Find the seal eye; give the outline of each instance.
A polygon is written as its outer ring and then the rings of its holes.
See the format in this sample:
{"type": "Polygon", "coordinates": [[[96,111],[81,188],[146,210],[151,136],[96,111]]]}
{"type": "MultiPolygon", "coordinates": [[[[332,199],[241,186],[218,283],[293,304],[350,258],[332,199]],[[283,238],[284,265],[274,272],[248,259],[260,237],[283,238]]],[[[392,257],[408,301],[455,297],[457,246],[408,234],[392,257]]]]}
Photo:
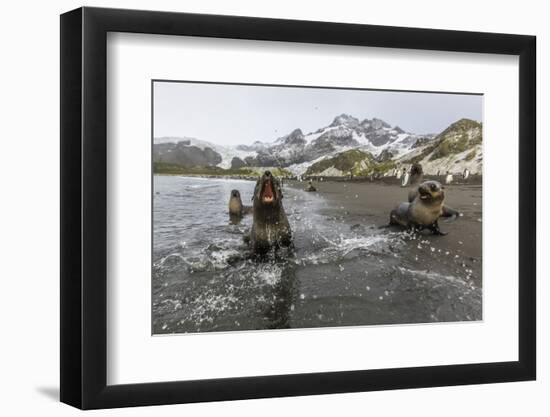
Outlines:
{"type": "Polygon", "coordinates": [[[431,184],[430,187],[431,190],[434,191],[438,188],[436,186],[435,184],[431,184]]]}

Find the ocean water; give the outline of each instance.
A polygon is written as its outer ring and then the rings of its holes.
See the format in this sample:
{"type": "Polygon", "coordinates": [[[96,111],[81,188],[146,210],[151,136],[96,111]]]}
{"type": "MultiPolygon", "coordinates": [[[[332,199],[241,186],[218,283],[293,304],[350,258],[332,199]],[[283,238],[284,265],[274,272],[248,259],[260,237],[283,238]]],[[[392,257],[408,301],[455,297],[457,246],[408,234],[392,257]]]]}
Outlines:
{"type": "Polygon", "coordinates": [[[231,189],[239,189],[244,203],[250,205],[255,182],[240,180],[195,178],[172,176],[154,176],[152,296],[153,334],[269,329],[328,327],[358,325],[399,324],[481,320],[482,290],[474,285],[469,269],[459,262],[435,263],[428,258],[420,264],[439,265],[438,269],[419,269],[418,256],[436,257],[428,251],[413,253],[409,248],[427,244],[423,238],[404,232],[381,229],[376,225],[347,223],[343,217],[323,215],[332,203],[316,193],[309,193],[289,187],[283,187],[283,203],[293,231],[295,248],[261,260],[251,257],[243,238],[250,228],[253,215],[245,216],[239,224],[231,224],[227,210],[231,189]]]}

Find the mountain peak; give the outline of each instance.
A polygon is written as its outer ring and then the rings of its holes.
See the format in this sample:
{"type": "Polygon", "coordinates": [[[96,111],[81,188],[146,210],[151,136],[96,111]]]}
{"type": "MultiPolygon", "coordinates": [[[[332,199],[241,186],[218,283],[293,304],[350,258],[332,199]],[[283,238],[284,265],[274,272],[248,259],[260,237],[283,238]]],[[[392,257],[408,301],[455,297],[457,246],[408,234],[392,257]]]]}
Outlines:
{"type": "Polygon", "coordinates": [[[452,126],[471,128],[481,127],[481,123],[471,119],[465,118],[460,119],[451,125],[452,126]]]}
{"type": "Polygon", "coordinates": [[[391,127],[388,123],[381,119],[375,117],[371,119],[366,118],[362,121],[361,121],[360,125],[365,129],[370,130],[368,129],[375,130],[383,128],[389,128],[391,127]]]}
{"type": "Polygon", "coordinates": [[[301,129],[300,128],[296,128],[291,132],[290,133],[275,140],[274,144],[290,144],[298,142],[304,142],[304,135],[301,129]]]}
{"type": "Polygon", "coordinates": [[[288,136],[289,137],[303,136],[303,133],[301,129],[299,128],[297,128],[293,130],[288,136]]]}
{"type": "Polygon", "coordinates": [[[350,115],[343,113],[340,115],[336,116],[332,123],[328,126],[330,127],[334,127],[343,125],[353,127],[357,126],[359,124],[359,120],[356,118],[350,115]]]}
{"type": "Polygon", "coordinates": [[[472,129],[481,128],[481,123],[471,119],[462,118],[448,126],[443,132],[438,135],[442,137],[452,132],[461,132],[466,131],[472,129]]]}

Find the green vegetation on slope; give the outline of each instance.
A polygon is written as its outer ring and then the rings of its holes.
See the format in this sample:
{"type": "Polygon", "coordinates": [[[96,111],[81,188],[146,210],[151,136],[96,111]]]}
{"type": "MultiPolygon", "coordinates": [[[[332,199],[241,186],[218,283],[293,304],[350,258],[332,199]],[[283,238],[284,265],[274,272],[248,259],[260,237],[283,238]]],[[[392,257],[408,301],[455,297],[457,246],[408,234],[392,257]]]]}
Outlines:
{"type": "Polygon", "coordinates": [[[381,162],[376,161],[370,153],[357,150],[350,150],[338,154],[334,157],[325,159],[314,164],[308,168],[305,174],[306,176],[317,175],[330,168],[334,168],[340,171],[345,175],[351,173],[355,176],[366,176],[373,173],[383,173],[396,167],[395,161],[389,160],[381,162]]]}
{"type": "Polygon", "coordinates": [[[451,125],[440,134],[439,137],[438,143],[430,159],[430,160],[434,160],[454,154],[461,153],[474,146],[481,143],[482,139],[481,127],[482,127],[481,123],[467,119],[461,119],[451,125]]]}
{"type": "Polygon", "coordinates": [[[476,155],[476,151],[475,149],[473,150],[469,153],[468,153],[464,159],[464,160],[469,161],[473,159],[476,155]]]}
{"type": "Polygon", "coordinates": [[[350,150],[338,154],[334,157],[325,159],[311,165],[306,171],[305,175],[314,175],[322,172],[329,168],[333,167],[345,173],[353,172],[355,174],[362,170],[361,165],[369,165],[374,163],[374,157],[369,153],[357,150],[350,150]]]}

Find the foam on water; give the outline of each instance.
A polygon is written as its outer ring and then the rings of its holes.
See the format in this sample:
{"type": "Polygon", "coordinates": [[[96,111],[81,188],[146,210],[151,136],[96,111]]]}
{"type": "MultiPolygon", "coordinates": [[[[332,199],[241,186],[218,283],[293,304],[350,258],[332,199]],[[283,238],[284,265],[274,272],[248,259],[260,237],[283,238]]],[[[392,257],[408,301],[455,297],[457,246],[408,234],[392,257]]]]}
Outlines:
{"type": "Polygon", "coordinates": [[[447,282],[457,286],[461,286],[471,288],[474,286],[472,284],[460,278],[460,277],[442,274],[435,272],[424,271],[418,270],[412,270],[407,268],[399,267],[397,268],[403,273],[408,273],[414,276],[420,277],[434,281],[438,283],[447,282]]]}
{"type": "Polygon", "coordinates": [[[378,323],[431,321],[477,317],[481,298],[479,289],[474,289],[469,281],[443,272],[417,270],[399,258],[400,249],[416,237],[406,233],[396,233],[363,227],[351,227],[340,219],[330,218],[320,214],[328,202],[318,195],[286,187],[284,204],[293,232],[295,248],[291,251],[275,254],[263,260],[253,258],[243,240],[251,225],[251,216],[246,216],[240,224],[230,225],[226,209],[230,190],[237,187],[246,202],[251,197],[255,182],[240,180],[170,177],[155,177],[155,189],[161,194],[154,201],[153,327],[155,333],[296,327],[314,327],[335,323],[367,324],[378,323]],[[424,308],[412,307],[410,299],[424,298],[429,305],[424,308]],[[469,301],[474,308],[457,307],[454,303],[461,298],[469,301]],[[391,308],[384,309],[379,306],[389,302],[393,303],[391,308]],[[208,189],[205,194],[196,189],[208,189]],[[347,297],[347,304],[342,302],[342,297],[347,297]]]}

